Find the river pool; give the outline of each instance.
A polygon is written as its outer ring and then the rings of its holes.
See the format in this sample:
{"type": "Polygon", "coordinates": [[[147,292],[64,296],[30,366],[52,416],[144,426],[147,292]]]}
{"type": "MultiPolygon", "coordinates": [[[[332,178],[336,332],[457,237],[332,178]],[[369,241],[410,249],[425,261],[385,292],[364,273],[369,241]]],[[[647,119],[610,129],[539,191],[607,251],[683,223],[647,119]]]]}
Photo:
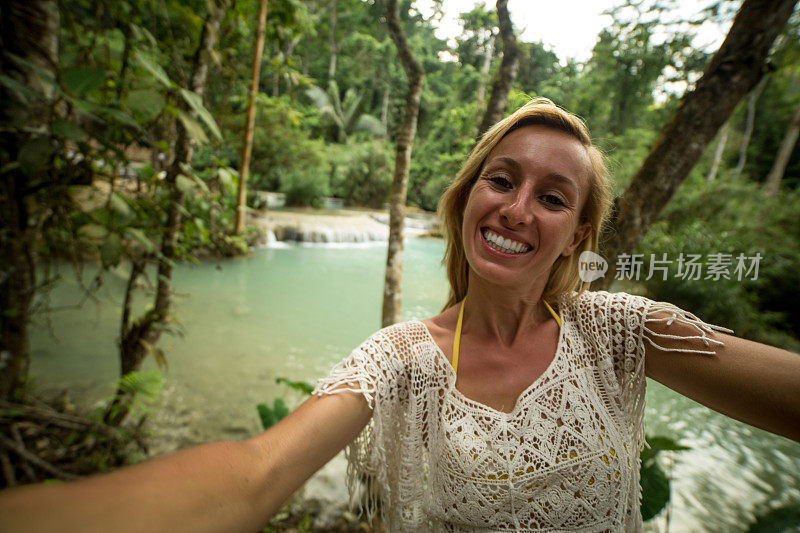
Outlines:
{"type": "MultiPolygon", "coordinates": [[[[297,245],[280,243],[243,258],[178,265],[175,272],[176,314],[183,336],[169,335],[161,339],[169,363],[159,408],[151,417],[154,451],[161,452],[220,438],[240,439],[256,433],[260,427],[254,405],[282,396],[295,406],[302,396],[274,382],[277,376],[313,381],[379,327],[386,244],[297,245]]],[[[745,531],[755,512],[789,503],[800,504],[800,444],[754,429],[713,412],[653,382],[648,382],[647,433],[671,436],[692,449],[672,455],[667,464],[673,480],[673,500],[668,513],[651,522],[647,529],[663,531],[668,519],[670,531],[745,531]]],[[[111,394],[118,367],[115,341],[119,330],[120,304],[128,271],[124,266],[106,275],[95,297],[78,308],[70,307],[81,300],[83,292],[70,269],[62,265],[62,277],[48,296],[49,306],[68,308],[38,315],[33,328],[31,372],[35,389],[49,395],[68,387],[73,403],[91,406],[111,394]]],[[[406,241],[403,293],[403,319],[421,319],[437,313],[446,296],[445,276],[440,263],[444,244],[438,240],[413,238],[406,241]]],[[[339,457],[308,484],[305,494],[337,500],[344,498],[344,461],[339,457]]],[[[90,280],[95,272],[88,266],[83,279],[90,280]]],[[[149,359],[145,368],[156,368],[149,359]]]]}

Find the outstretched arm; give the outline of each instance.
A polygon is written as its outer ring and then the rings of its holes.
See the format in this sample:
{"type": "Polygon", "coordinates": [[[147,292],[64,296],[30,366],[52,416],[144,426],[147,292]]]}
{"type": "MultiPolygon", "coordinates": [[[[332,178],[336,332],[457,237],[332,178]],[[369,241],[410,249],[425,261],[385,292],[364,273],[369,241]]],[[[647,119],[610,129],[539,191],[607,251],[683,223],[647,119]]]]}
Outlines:
{"type": "Polygon", "coordinates": [[[107,474],[75,482],[56,485],[36,485],[13,490],[0,495],[0,530],[7,532],[178,531],[257,531],[291,494],[308,478],[358,435],[369,420],[371,412],[364,398],[354,393],[341,393],[322,397],[313,396],[273,428],[244,442],[219,442],[200,446],[148,461],[107,474]]]}
{"type": "MultiPolygon", "coordinates": [[[[647,376],[692,399],[723,414],[759,428],[800,441],[800,355],[755,342],[715,332],[709,336],[724,343],[714,349],[715,355],[680,353],[661,350],[646,342],[645,371],[647,376]]],[[[697,334],[691,327],[676,321],[669,325],[663,323],[650,325],[652,329],[660,328],[660,333],[683,338],[697,334]]],[[[688,344],[698,342],[679,339],[667,340],[660,339],[659,343],[666,348],[692,348],[688,344]]]]}

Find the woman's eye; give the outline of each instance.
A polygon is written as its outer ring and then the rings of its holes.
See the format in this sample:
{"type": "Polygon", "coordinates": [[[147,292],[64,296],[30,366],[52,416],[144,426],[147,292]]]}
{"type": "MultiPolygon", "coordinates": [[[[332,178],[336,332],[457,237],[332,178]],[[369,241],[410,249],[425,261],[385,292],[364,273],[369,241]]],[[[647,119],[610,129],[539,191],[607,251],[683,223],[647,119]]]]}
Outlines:
{"type": "Polygon", "coordinates": [[[565,206],[566,204],[559,196],[550,194],[546,194],[541,197],[544,202],[551,205],[556,206],[565,206]]]}
{"type": "Polygon", "coordinates": [[[499,187],[505,189],[511,189],[513,186],[511,182],[506,178],[502,176],[490,176],[488,180],[499,187]]]}

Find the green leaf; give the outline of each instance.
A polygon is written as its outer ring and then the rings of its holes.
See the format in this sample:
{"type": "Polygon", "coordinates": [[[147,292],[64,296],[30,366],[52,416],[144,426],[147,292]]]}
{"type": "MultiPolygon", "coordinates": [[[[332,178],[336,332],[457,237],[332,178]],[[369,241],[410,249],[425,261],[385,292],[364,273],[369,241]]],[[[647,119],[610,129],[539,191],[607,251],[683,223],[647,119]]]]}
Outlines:
{"type": "Polygon", "coordinates": [[[120,259],[123,252],[122,242],[119,234],[111,233],[100,248],[100,255],[102,263],[104,267],[115,267],[119,265],[120,259]]]}
{"type": "Polygon", "coordinates": [[[790,504],[771,510],[765,514],[759,514],[754,522],[747,531],[749,533],[776,533],[797,531],[797,526],[800,525],[800,505],[796,504],[790,504]]]}
{"type": "Polygon", "coordinates": [[[97,205],[96,199],[101,193],[98,188],[90,185],[73,185],[68,187],[67,192],[78,211],[85,212],[89,212],[95,209],[97,205]]]}
{"type": "Polygon", "coordinates": [[[654,517],[666,506],[670,499],[670,488],[669,481],[666,475],[657,463],[653,463],[648,467],[641,468],[641,478],[640,482],[642,490],[641,511],[642,519],[646,521],[654,517]]]}
{"type": "Polygon", "coordinates": [[[265,404],[258,404],[257,408],[262,425],[265,430],[268,429],[276,424],[282,419],[289,414],[289,410],[281,398],[274,399],[274,403],[272,409],[265,404]]]}
{"type": "Polygon", "coordinates": [[[156,60],[141,50],[136,50],[134,53],[134,61],[151,75],[159,82],[167,88],[172,88],[173,84],[161,66],[156,61],[156,60]]]}
{"type": "Polygon", "coordinates": [[[138,122],[126,113],[116,109],[101,106],[97,108],[97,112],[98,111],[107,115],[114,119],[118,122],[132,127],[140,130],[138,122]]]}
{"type": "Polygon", "coordinates": [[[64,84],[76,95],[81,96],[92,90],[102,87],[105,82],[106,75],[103,70],[92,68],[79,68],[67,70],[63,73],[61,78],[64,84]]]}
{"type": "Polygon", "coordinates": [[[53,134],[59,137],[70,140],[75,142],[84,140],[88,135],[77,123],[61,119],[56,119],[51,124],[51,130],[53,134]]]}
{"type": "Polygon", "coordinates": [[[79,237],[90,240],[100,240],[105,239],[108,235],[108,230],[104,227],[100,225],[90,223],[82,226],[77,230],[79,237]]]}
{"type": "Polygon", "coordinates": [[[154,253],[156,248],[152,240],[149,239],[141,229],[130,227],[125,229],[126,236],[136,241],[143,246],[147,253],[154,253]]]}
{"type": "Polygon", "coordinates": [[[677,443],[676,441],[667,437],[659,436],[647,437],[646,439],[648,447],[642,450],[641,455],[641,460],[644,465],[655,459],[659,452],[664,451],[682,451],[690,449],[677,443]]]}
{"type": "Polygon", "coordinates": [[[386,133],[384,126],[380,119],[371,115],[360,115],[355,122],[354,129],[356,131],[363,131],[379,137],[384,136],[386,133]]]}
{"type": "Polygon", "coordinates": [[[4,74],[0,74],[0,84],[16,92],[39,99],[44,99],[44,95],[40,93],[4,74]]]}
{"type": "Polygon", "coordinates": [[[651,449],[659,451],[682,451],[689,450],[690,448],[679,444],[674,440],[670,438],[661,436],[657,436],[653,437],[648,437],[646,440],[651,449]]]}
{"type": "Polygon", "coordinates": [[[158,367],[163,370],[167,370],[168,366],[164,351],[161,348],[155,347],[149,352],[154,358],[158,367]]]}
{"type": "Polygon", "coordinates": [[[302,381],[293,381],[283,377],[276,378],[276,383],[280,384],[281,383],[285,384],[291,388],[299,391],[309,395],[314,391],[314,386],[306,382],[302,381]]]}
{"type": "Polygon", "coordinates": [[[194,184],[194,186],[200,189],[202,193],[206,194],[210,194],[210,190],[205,182],[200,177],[195,174],[191,174],[191,178],[194,184]]]}
{"type": "Polygon", "coordinates": [[[234,182],[234,177],[231,171],[227,168],[222,167],[218,169],[218,178],[222,186],[226,189],[230,188],[234,182]]]}
{"type": "Polygon", "coordinates": [[[33,62],[29,61],[18,55],[9,52],[5,52],[5,55],[24,70],[31,70],[40,78],[51,85],[60,92],[62,92],[53,75],[53,73],[37,65],[33,62]]]}
{"type": "Polygon", "coordinates": [[[37,137],[24,144],[19,151],[17,159],[21,169],[26,175],[32,175],[44,169],[49,163],[50,157],[55,150],[48,137],[37,137]]]}
{"type": "Polygon", "coordinates": [[[142,27],[135,24],[130,24],[130,29],[135,41],[147,41],[152,47],[156,47],[158,43],[154,36],[146,29],[142,27]]]}
{"type": "Polygon", "coordinates": [[[209,140],[199,122],[181,110],[178,110],[178,117],[186,130],[191,139],[198,143],[207,144],[209,140]]]}
{"type": "Polygon", "coordinates": [[[112,210],[125,220],[130,220],[133,216],[132,210],[127,202],[120,196],[116,193],[112,193],[110,199],[110,203],[112,210]]]}
{"type": "Polygon", "coordinates": [[[200,119],[217,139],[221,139],[222,136],[217,124],[210,112],[204,107],[201,96],[185,89],[181,89],[180,94],[186,102],[197,114],[200,119]]]}
{"type": "Polygon", "coordinates": [[[4,174],[12,171],[18,168],[20,168],[20,165],[18,161],[14,161],[3,164],[0,167],[0,174],[4,174]]]}
{"type": "Polygon", "coordinates": [[[148,163],[144,166],[138,169],[139,176],[145,179],[149,179],[156,175],[155,170],[152,165],[148,163]]]}
{"type": "Polygon", "coordinates": [[[97,120],[97,117],[93,113],[101,107],[94,103],[84,100],[77,98],[66,96],[66,100],[72,105],[75,110],[84,114],[90,115],[97,120]]]}
{"type": "Polygon", "coordinates": [[[279,398],[274,400],[273,410],[279,418],[279,420],[282,419],[289,414],[289,410],[286,406],[282,399],[279,398]]]}
{"type": "MultiPolygon", "coordinates": [[[[163,382],[161,374],[158,370],[151,370],[147,371],[133,371],[120,378],[117,385],[118,389],[130,395],[128,406],[132,408],[137,406],[139,410],[145,409],[157,400],[163,386],[163,382]]],[[[149,353],[149,343],[142,341],[142,344],[149,353]]]]}
{"type": "Polygon", "coordinates": [[[150,121],[159,116],[165,107],[166,101],[163,95],[158,91],[149,89],[131,91],[126,98],[126,106],[141,117],[145,121],[150,121]]]}
{"type": "Polygon", "coordinates": [[[195,186],[194,181],[179,173],[176,178],[176,186],[183,194],[188,194],[194,190],[195,186]]]}

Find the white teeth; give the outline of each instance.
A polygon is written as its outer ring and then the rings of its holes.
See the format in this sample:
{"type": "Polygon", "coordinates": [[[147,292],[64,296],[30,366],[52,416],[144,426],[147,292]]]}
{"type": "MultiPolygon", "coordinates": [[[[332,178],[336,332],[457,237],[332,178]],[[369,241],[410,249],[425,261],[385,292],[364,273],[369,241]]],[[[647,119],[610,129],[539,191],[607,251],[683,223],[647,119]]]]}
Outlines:
{"type": "Polygon", "coordinates": [[[506,253],[525,253],[531,248],[524,243],[505,238],[489,230],[484,230],[483,233],[484,238],[490,246],[499,251],[506,253]]]}

